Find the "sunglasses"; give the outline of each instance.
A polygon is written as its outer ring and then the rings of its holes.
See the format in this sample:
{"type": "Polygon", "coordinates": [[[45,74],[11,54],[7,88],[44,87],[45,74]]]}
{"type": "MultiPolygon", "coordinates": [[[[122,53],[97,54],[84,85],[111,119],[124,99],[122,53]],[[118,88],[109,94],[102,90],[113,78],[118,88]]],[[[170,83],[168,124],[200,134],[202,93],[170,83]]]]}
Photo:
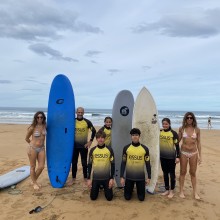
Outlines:
{"type": "Polygon", "coordinates": [[[191,119],[190,120],[194,118],[192,117],[187,117],[187,119],[191,119]]]}
{"type": "Polygon", "coordinates": [[[30,212],[29,210],[29,214],[37,213],[41,211],[43,208],[41,206],[37,206],[36,208],[31,210],[30,212]]]}
{"type": "Polygon", "coordinates": [[[38,116],[37,119],[43,119],[43,116],[38,116]]]}

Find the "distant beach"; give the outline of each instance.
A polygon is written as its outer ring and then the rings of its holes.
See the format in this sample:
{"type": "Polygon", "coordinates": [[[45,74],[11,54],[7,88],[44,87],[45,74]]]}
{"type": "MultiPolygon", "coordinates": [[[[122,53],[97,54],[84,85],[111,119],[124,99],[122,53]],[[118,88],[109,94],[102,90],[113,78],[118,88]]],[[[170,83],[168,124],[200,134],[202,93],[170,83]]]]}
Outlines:
{"type": "MultiPolygon", "coordinates": [[[[40,110],[45,112],[46,115],[47,113],[47,109],[45,108],[30,108],[26,107],[22,108],[8,107],[0,107],[0,124],[30,124],[32,120],[33,116],[35,112],[40,110]]],[[[212,129],[220,129],[220,112],[204,111],[193,111],[195,114],[197,119],[198,125],[201,129],[207,129],[208,122],[208,118],[211,117],[212,127],[212,129]]],[[[104,123],[104,118],[107,116],[111,116],[113,110],[109,109],[85,109],[85,113],[84,117],[87,118],[92,121],[95,126],[102,126],[104,123]]],[[[187,111],[167,111],[159,110],[158,115],[159,113],[159,117],[160,125],[161,127],[161,120],[165,117],[167,117],[171,119],[172,125],[173,128],[177,128],[181,126],[182,121],[183,117],[186,112],[187,111]]]]}

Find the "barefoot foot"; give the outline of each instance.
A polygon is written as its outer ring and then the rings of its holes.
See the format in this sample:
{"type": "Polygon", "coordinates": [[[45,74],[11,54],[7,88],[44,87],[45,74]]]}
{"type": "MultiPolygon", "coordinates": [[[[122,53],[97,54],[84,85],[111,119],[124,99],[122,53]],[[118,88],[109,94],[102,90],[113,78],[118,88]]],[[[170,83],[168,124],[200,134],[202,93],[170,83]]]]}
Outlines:
{"type": "Polygon", "coordinates": [[[174,197],[174,193],[172,189],[169,193],[168,198],[173,198],[174,197]]]}
{"type": "Polygon", "coordinates": [[[181,198],[185,198],[185,197],[184,193],[180,193],[179,196],[181,198]]]}
{"type": "Polygon", "coordinates": [[[39,190],[41,188],[37,185],[39,184],[33,183],[33,186],[34,190],[39,190]]]}
{"type": "Polygon", "coordinates": [[[194,194],[196,195],[194,196],[196,200],[201,200],[200,196],[198,194],[194,194]]]}
{"type": "Polygon", "coordinates": [[[165,196],[169,194],[169,191],[167,190],[164,192],[160,194],[163,196],[165,196]]]}
{"type": "Polygon", "coordinates": [[[73,177],[72,179],[68,181],[66,185],[68,186],[72,186],[76,181],[75,177],[74,179],[73,177]]]}

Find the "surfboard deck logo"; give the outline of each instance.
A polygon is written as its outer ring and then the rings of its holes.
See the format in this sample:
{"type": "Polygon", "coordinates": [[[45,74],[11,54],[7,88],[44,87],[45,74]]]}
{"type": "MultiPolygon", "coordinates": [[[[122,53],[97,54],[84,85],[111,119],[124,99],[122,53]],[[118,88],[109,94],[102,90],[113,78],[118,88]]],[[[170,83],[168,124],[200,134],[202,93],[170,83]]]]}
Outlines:
{"type": "Polygon", "coordinates": [[[120,109],[120,114],[123,116],[127,116],[129,113],[129,108],[126,106],[122,106],[120,109]]]}
{"type": "Polygon", "coordinates": [[[152,124],[156,124],[157,122],[157,114],[154,114],[151,121],[152,124]]]}

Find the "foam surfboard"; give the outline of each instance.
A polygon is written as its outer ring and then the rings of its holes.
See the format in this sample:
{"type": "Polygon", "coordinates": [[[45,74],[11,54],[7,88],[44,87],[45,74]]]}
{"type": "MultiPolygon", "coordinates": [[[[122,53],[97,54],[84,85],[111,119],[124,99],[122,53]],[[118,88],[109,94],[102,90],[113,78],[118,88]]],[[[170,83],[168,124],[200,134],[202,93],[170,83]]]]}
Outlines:
{"type": "Polygon", "coordinates": [[[75,102],[74,95],[71,83],[65,75],[59,74],[54,79],[51,85],[48,104],[47,123],[46,151],[48,173],[51,185],[55,188],[62,188],[64,185],[68,177],[70,169],[74,147],[75,116],[75,102]]]}
{"type": "Polygon", "coordinates": [[[18,168],[17,168],[0,176],[0,189],[8,187],[16,184],[20,182],[28,177],[29,177],[30,173],[30,166],[23,166],[18,168]]]}
{"type": "Polygon", "coordinates": [[[111,137],[111,145],[114,152],[115,158],[115,180],[118,187],[121,187],[120,180],[120,171],[122,156],[123,149],[125,145],[129,144],[131,142],[130,131],[132,127],[132,118],[133,112],[134,100],[133,96],[131,92],[127,90],[121,90],[117,95],[114,101],[112,112],[112,120],[113,118],[111,137]]]}
{"type": "Polygon", "coordinates": [[[141,143],[145,145],[149,148],[151,165],[151,180],[149,186],[146,188],[149,193],[153,193],[154,192],[158,177],[159,167],[159,158],[160,154],[159,147],[159,137],[160,131],[159,127],[158,114],[157,108],[154,100],[150,92],[144,87],[143,87],[137,97],[135,101],[133,115],[133,127],[139,128],[141,132],[140,140],[140,144],[141,143]]]}

